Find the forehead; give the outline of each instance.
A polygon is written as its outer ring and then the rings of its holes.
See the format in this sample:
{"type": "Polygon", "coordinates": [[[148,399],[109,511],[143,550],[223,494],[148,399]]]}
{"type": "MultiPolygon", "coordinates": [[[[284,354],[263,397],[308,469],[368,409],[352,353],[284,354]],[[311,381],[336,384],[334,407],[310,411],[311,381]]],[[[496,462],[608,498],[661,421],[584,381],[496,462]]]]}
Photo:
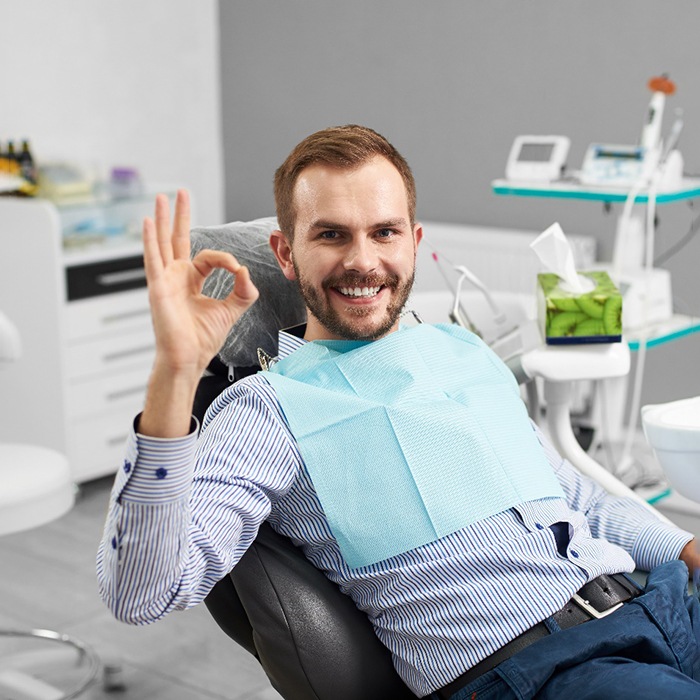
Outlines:
{"type": "Polygon", "coordinates": [[[408,202],[405,184],[398,170],[385,158],[378,156],[354,168],[341,168],[324,164],[314,164],[304,169],[299,175],[294,188],[294,201],[298,224],[303,225],[309,219],[320,217],[363,217],[395,218],[399,216],[408,218],[408,202]]]}

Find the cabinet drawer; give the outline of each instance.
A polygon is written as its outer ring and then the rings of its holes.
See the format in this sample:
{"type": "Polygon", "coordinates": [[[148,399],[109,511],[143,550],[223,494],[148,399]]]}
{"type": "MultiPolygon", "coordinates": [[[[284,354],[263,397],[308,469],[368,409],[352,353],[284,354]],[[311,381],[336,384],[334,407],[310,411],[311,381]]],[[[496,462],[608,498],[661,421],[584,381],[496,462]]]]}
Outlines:
{"type": "Polygon", "coordinates": [[[75,343],[69,346],[67,354],[67,371],[69,380],[94,376],[98,378],[114,372],[119,372],[136,367],[143,367],[149,369],[152,364],[155,353],[155,340],[151,329],[75,343]]]}
{"type": "Polygon", "coordinates": [[[67,294],[68,302],[72,301],[116,293],[146,287],[146,279],[143,259],[141,255],[105,260],[69,266],[65,269],[67,294]]]}
{"type": "Polygon", "coordinates": [[[68,414],[70,420],[82,417],[98,415],[136,405],[138,411],[141,408],[146,389],[149,373],[149,368],[143,367],[135,370],[122,372],[98,379],[75,380],[69,383],[68,394],[68,414]]]}
{"type": "Polygon", "coordinates": [[[66,312],[66,332],[68,341],[86,338],[106,333],[117,334],[151,327],[150,312],[147,289],[139,289],[116,295],[100,297],[73,302],[67,305],[66,312]]]}
{"type": "Polygon", "coordinates": [[[69,461],[74,478],[79,482],[100,477],[115,472],[123,462],[127,437],[131,423],[140,409],[137,404],[129,408],[125,408],[97,418],[89,418],[71,422],[69,430],[69,461]]]}

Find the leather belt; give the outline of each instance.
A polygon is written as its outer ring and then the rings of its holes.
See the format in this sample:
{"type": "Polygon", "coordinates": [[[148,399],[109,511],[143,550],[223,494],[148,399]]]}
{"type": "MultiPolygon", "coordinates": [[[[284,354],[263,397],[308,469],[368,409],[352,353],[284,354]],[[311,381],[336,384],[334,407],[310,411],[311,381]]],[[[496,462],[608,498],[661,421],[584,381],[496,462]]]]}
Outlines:
{"type": "MultiPolygon", "coordinates": [[[[625,603],[643,592],[622,574],[600,576],[584,585],[563,608],[554,614],[553,618],[563,630],[591,620],[605,617],[621,607],[625,603]]],[[[442,688],[436,691],[437,696],[445,700],[449,699],[452,695],[501,663],[540,639],[549,636],[550,632],[544,622],[540,622],[511,641],[442,688]]]]}

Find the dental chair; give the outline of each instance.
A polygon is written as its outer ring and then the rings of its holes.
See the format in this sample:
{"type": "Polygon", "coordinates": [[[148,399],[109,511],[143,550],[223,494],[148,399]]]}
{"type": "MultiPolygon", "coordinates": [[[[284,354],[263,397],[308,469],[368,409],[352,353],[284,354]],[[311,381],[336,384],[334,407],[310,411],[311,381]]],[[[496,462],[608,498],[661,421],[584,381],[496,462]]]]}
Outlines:
{"type": "MultiPolygon", "coordinates": [[[[394,670],[390,653],[377,638],[366,615],[357,608],[352,600],[310,563],[299,549],[264,522],[255,541],[230,574],[216,584],[204,602],[221,629],[258,660],[274,687],[285,700],[399,700],[415,698],[394,670]]],[[[268,245],[269,234],[277,226],[274,217],[246,223],[238,223],[192,231],[192,255],[205,248],[230,251],[249,268],[252,279],[260,291],[259,300],[240,319],[200,383],[195,401],[194,412],[201,421],[211,401],[232,382],[259,370],[258,349],[271,356],[277,355],[277,330],[304,322],[305,308],[296,286],[284,278],[268,245]]],[[[205,282],[204,293],[215,298],[225,296],[231,291],[232,277],[220,270],[214,272],[205,282]]]]}
{"type": "MultiPolygon", "coordinates": [[[[302,551],[264,522],[250,548],[231,572],[214,587],[204,602],[220,628],[258,660],[273,686],[285,700],[400,700],[414,698],[394,669],[390,653],[377,638],[368,619],[340,589],[305,559],[302,551]]],[[[260,291],[260,298],[237,322],[200,383],[195,401],[194,412],[201,421],[211,401],[233,382],[260,369],[260,354],[274,357],[277,353],[277,331],[303,323],[306,309],[296,286],[284,278],[269,247],[269,234],[277,226],[274,217],[245,223],[241,222],[192,231],[192,255],[205,248],[232,252],[240,262],[248,267],[253,281],[260,291]]],[[[232,277],[218,269],[206,280],[203,291],[207,296],[222,298],[232,290],[232,277]]]]}

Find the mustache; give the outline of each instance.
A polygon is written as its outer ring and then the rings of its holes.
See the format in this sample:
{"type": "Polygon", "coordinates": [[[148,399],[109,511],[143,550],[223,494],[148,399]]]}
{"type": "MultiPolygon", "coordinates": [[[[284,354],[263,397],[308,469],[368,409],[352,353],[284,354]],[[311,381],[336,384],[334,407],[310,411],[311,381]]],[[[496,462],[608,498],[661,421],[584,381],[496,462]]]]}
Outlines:
{"type": "Polygon", "coordinates": [[[334,287],[383,287],[396,288],[399,283],[399,277],[396,275],[382,275],[372,274],[368,275],[346,274],[330,277],[322,282],[322,288],[325,290],[334,287]]]}

